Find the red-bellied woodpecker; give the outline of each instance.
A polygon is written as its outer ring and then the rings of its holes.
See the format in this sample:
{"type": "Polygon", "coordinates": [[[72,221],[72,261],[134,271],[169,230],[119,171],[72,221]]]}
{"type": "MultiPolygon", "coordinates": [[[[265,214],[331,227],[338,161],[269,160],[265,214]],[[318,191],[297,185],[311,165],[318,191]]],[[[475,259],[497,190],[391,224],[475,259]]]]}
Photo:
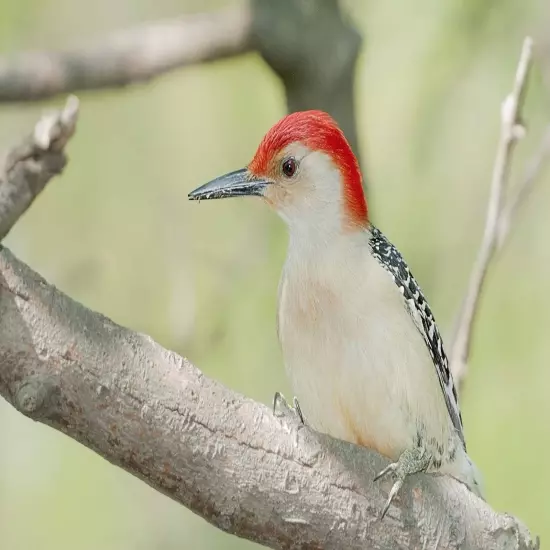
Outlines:
{"type": "Polygon", "coordinates": [[[247,167],[217,178],[190,193],[190,199],[209,199],[248,195],[261,196],[288,224],[290,236],[288,253],[279,288],[278,333],[288,375],[308,424],[315,429],[341,439],[374,449],[394,461],[376,477],[392,472],[397,478],[381,515],[384,515],[407,475],[422,471],[448,474],[462,481],[477,495],[482,496],[479,474],[467,454],[457,396],[439,332],[432,313],[417,283],[399,252],[369,220],[358,163],[343,133],[329,115],[319,110],[291,113],[274,125],[262,140],[252,161],[247,167]]]}

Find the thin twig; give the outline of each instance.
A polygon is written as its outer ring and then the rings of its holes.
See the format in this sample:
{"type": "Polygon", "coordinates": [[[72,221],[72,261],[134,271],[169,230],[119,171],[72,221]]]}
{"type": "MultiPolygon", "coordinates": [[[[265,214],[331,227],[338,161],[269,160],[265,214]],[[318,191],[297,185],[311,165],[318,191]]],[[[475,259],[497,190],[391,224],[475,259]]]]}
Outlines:
{"type": "Polygon", "coordinates": [[[75,131],[79,105],[78,99],[74,96],[70,96],[63,109],[45,114],[36,125],[33,132],[19,144],[8,151],[0,160],[0,241],[6,236],[14,224],[27,209],[53,176],[61,173],[66,163],[66,158],[64,150],[66,144],[75,131]]]}
{"type": "Polygon", "coordinates": [[[505,244],[513,222],[521,205],[525,202],[532,191],[535,183],[545,168],[550,157],[550,125],[546,129],[537,151],[529,162],[522,180],[513,194],[507,202],[500,216],[497,243],[497,250],[499,253],[505,244]]]}
{"type": "Polygon", "coordinates": [[[181,17],[170,20],[154,22],[139,27],[115,32],[89,46],[69,51],[27,52],[8,57],[0,58],[0,101],[31,101],[80,90],[120,87],[133,83],[145,81],[158,75],[180,67],[224,58],[247,52],[251,47],[251,19],[250,7],[246,4],[240,7],[181,17]]]}
{"type": "Polygon", "coordinates": [[[525,130],[521,123],[521,110],[524,99],[528,74],[532,63],[533,41],[528,36],[524,41],[520,59],[517,67],[513,89],[503,102],[501,108],[501,131],[493,171],[489,201],[483,238],[477,258],[471,274],[466,294],[460,312],[450,354],[450,362],[455,382],[459,389],[467,371],[467,363],[470,353],[472,335],[481,293],[490,264],[497,248],[503,197],[507,185],[512,152],[515,144],[524,135],[525,130]]]}

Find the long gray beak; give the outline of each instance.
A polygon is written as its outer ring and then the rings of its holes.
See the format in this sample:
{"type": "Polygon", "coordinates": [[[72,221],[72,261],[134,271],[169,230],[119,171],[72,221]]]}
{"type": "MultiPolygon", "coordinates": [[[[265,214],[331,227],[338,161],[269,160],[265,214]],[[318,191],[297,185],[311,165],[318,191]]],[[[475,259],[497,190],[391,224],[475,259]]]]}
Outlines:
{"type": "Polygon", "coordinates": [[[266,180],[257,178],[251,175],[248,169],[244,168],[229,173],[219,177],[203,185],[189,193],[188,198],[192,200],[203,200],[224,198],[240,196],[247,196],[254,195],[261,196],[263,190],[270,182],[266,180]]]}

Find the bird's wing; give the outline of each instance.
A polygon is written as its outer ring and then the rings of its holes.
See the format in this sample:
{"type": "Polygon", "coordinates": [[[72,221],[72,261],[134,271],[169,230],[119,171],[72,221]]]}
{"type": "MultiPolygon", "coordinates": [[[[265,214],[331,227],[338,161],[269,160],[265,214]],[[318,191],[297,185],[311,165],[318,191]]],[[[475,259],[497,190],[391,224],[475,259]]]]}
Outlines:
{"type": "Polygon", "coordinates": [[[433,315],[425,298],[419,286],[400,253],[386,238],[378,229],[372,226],[370,244],[373,255],[391,276],[404,298],[404,303],[427,346],[435,367],[447,408],[453,424],[465,448],[466,448],[463,432],[463,427],[457,394],[449,367],[448,359],[443,348],[443,343],[433,315]]]}

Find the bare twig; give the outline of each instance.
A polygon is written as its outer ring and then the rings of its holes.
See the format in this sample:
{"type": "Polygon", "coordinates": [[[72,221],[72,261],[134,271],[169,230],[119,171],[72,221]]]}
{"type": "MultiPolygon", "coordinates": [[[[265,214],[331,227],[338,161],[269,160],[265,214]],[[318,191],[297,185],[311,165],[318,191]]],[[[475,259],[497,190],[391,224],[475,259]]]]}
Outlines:
{"type": "Polygon", "coordinates": [[[70,300],[4,249],[0,253],[0,394],[22,413],[65,433],[211,522],[220,529],[278,549],[373,548],[397,550],[414,548],[449,549],[532,549],[537,547],[524,525],[510,516],[498,514],[460,483],[444,476],[417,475],[409,480],[383,522],[377,519],[391,482],[375,485],[371,479],[387,462],[374,452],[311,431],[289,415],[277,419],[268,408],[237,394],[199,372],[192,364],[144,336],[130,331],[70,300]]]}
{"type": "Polygon", "coordinates": [[[42,190],[51,178],[62,171],[66,163],[66,158],[64,150],[66,143],[74,133],[78,112],[78,99],[74,96],[70,96],[62,110],[54,111],[43,116],[32,133],[18,145],[7,152],[0,160],[0,241],[7,235],[13,225],[42,190]]]}
{"type": "Polygon", "coordinates": [[[507,185],[512,152],[515,144],[524,135],[525,130],[521,123],[521,113],[526,87],[527,79],[532,62],[533,40],[528,36],[524,41],[512,91],[503,102],[501,108],[501,131],[493,171],[489,201],[483,238],[475,264],[471,274],[466,294],[460,310],[450,354],[450,362],[455,382],[459,389],[466,374],[472,336],[481,293],[490,264],[497,249],[503,197],[507,185]]]}
{"type": "Polygon", "coordinates": [[[73,51],[59,52],[30,52],[18,54],[8,58],[0,58],[0,101],[31,101],[79,90],[118,87],[146,80],[179,67],[215,60],[243,53],[250,49],[251,14],[249,6],[245,4],[241,7],[161,21],[136,28],[116,32],[93,45],[73,51]]]}
{"type": "Polygon", "coordinates": [[[499,218],[499,223],[497,243],[497,249],[499,253],[505,243],[510,231],[513,222],[521,205],[525,202],[532,191],[535,183],[545,168],[550,157],[550,125],[546,129],[538,149],[528,164],[523,178],[504,207],[499,218]]]}

